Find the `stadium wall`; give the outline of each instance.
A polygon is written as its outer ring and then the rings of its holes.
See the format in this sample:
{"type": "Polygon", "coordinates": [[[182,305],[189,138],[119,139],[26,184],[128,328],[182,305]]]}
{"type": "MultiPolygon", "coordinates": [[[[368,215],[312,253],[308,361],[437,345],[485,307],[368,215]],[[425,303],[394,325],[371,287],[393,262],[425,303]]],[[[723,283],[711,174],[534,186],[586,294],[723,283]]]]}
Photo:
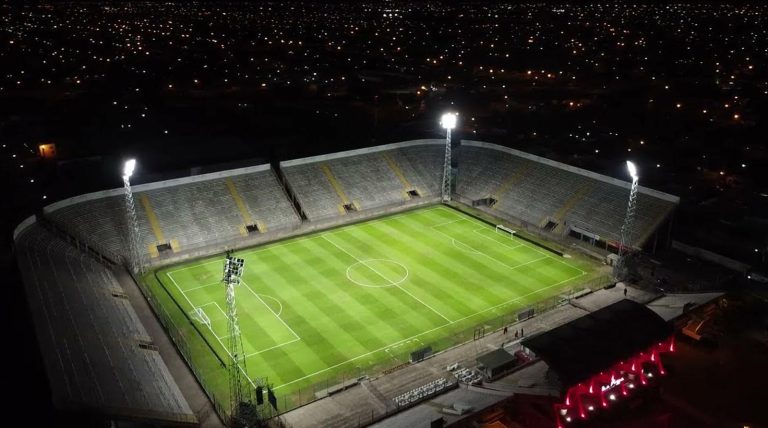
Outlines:
{"type": "Polygon", "coordinates": [[[14,243],[20,235],[29,227],[35,224],[37,220],[36,216],[32,215],[21,222],[14,230],[13,237],[14,243]]]}

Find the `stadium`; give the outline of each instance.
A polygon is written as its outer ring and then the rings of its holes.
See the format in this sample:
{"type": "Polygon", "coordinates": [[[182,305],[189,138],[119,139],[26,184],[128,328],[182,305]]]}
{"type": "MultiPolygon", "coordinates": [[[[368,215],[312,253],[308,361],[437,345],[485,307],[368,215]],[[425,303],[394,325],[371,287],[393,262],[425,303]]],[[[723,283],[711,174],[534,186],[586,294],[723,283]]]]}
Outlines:
{"type": "MultiPolygon", "coordinates": [[[[113,420],[141,421],[164,425],[199,425],[206,417],[229,421],[237,405],[231,400],[233,376],[243,385],[237,400],[251,400],[259,417],[277,425],[302,426],[291,414],[325,403],[342,391],[362,388],[374,398],[359,401],[325,418],[315,411],[312,426],[359,426],[381,421],[445,391],[476,383],[481,378],[462,372],[417,369],[431,360],[469,367],[484,350],[465,351],[487,335],[517,331],[518,323],[556,309],[565,302],[614,284],[616,255],[667,247],[678,197],[637,186],[632,228],[623,228],[633,183],[491,143],[448,139],[406,141],[368,148],[131,185],[126,171],[124,187],[59,200],[21,223],[14,232],[16,252],[54,400],[59,408],[99,413],[113,420]],[[225,283],[225,260],[242,261],[229,297],[225,283]]],[[[668,331],[647,340],[667,340],[668,331]]]]}

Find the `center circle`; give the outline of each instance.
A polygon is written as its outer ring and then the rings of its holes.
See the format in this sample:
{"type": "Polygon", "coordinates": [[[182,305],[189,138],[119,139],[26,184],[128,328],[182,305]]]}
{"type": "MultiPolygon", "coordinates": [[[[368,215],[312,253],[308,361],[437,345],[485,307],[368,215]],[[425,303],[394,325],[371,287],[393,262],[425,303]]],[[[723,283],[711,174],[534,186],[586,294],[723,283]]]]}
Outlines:
{"type": "Polygon", "coordinates": [[[387,259],[369,259],[356,262],[348,267],[346,271],[347,278],[352,282],[360,286],[372,288],[379,288],[390,287],[398,285],[406,280],[409,274],[408,270],[402,263],[387,259]]]}

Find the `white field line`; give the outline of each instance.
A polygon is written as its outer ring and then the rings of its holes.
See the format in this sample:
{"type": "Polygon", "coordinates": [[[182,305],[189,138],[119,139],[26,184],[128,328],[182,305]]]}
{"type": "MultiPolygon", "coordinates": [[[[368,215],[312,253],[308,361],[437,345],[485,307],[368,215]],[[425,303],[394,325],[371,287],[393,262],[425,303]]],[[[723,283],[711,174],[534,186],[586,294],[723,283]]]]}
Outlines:
{"type": "MultiPolygon", "coordinates": [[[[555,284],[542,288],[536,290],[519,297],[485,309],[464,317],[418,334],[409,338],[403,339],[392,344],[347,360],[343,362],[281,385],[273,389],[280,388],[322,373],[340,366],[383,350],[387,348],[405,341],[419,337],[442,328],[453,323],[462,321],[521,299],[559,285],[566,282],[577,278],[587,273],[565,262],[555,258],[558,261],[580,271],[580,274],[555,284]]],[[[285,242],[258,248],[240,254],[243,256],[280,247],[286,245],[297,243],[307,240],[322,237],[326,239],[325,235],[359,225],[360,224],[356,224],[343,227],[333,231],[320,235],[309,236],[301,239],[291,240],[285,242]]],[[[172,277],[172,273],[192,269],[201,266],[213,263],[221,263],[221,260],[214,260],[185,267],[168,272],[168,276],[172,281],[176,287],[188,301],[192,307],[196,307],[191,302],[172,277]]],[[[408,212],[397,215],[386,217],[365,223],[376,223],[410,214],[413,212],[408,212]]],[[[435,210],[443,210],[454,215],[461,215],[449,209],[441,206],[419,211],[424,212],[435,210]]],[[[461,218],[456,221],[465,220],[470,221],[485,228],[488,225],[465,218],[461,218]]],[[[254,388],[257,387],[240,365],[241,370],[254,388]]],[[[551,256],[523,242],[522,245],[528,246],[535,251],[550,257],[551,256]]],[[[222,346],[230,357],[232,357],[225,345],[219,340],[222,346]]]]}
{"type": "Polygon", "coordinates": [[[384,275],[374,268],[368,264],[340,246],[323,235],[323,238],[330,243],[340,250],[356,260],[358,262],[366,266],[372,271],[391,284],[407,294],[420,303],[444,319],[450,323],[454,322],[429,305],[424,302],[413,294],[402,287],[398,284],[392,281],[384,275]]]}
{"type": "MultiPolygon", "coordinates": [[[[522,241],[521,244],[533,250],[534,251],[551,258],[560,263],[564,264],[569,267],[577,270],[583,274],[586,274],[586,272],[577,267],[565,262],[559,258],[551,255],[540,250],[531,244],[522,239],[518,239],[518,241],[522,241]]],[[[463,219],[482,227],[489,227],[487,224],[478,222],[478,221],[470,217],[468,217],[463,219]]],[[[448,211],[452,211],[447,208],[441,207],[437,208],[448,211]]]]}
{"type": "Polygon", "coordinates": [[[225,319],[228,319],[229,317],[227,313],[219,306],[217,302],[213,302],[213,303],[219,310],[224,316],[225,319]]]}
{"type": "Polygon", "coordinates": [[[464,220],[466,220],[463,218],[460,218],[449,221],[448,221],[434,225],[430,226],[430,227],[434,228],[450,224],[464,220]]]}
{"type": "Polygon", "coordinates": [[[301,339],[297,337],[287,342],[281,343],[268,348],[253,352],[254,353],[246,354],[243,358],[248,358],[259,354],[265,352],[281,347],[285,346],[300,340],[301,339]]]}
{"type": "MultiPolygon", "coordinates": [[[[407,338],[403,339],[369,352],[362,354],[358,356],[302,377],[273,388],[275,390],[317,375],[351,362],[378,352],[383,351],[394,346],[419,337],[437,330],[453,323],[447,323],[407,338]]],[[[459,322],[475,316],[498,308],[529,296],[543,291],[582,276],[586,273],[581,273],[577,275],[555,284],[541,288],[521,296],[477,312],[454,321],[459,322]]]]}
{"type": "MultiPolygon", "coordinates": [[[[196,307],[181,289],[171,274],[169,272],[168,276],[187,301],[193,308],[196,307]]],[[[219,336],[214,332],[211,326],[208,326],[209,329],[214,336],[218,340],[222,347],[227,353],[231,359],[234,359],[228,348],[224,344],[221,340],[219,336]]],[[[221,312],[221,308],[214,302],[219,309],[221,312]]],[[[226,318],[226,312],[225,315],[226,318]]]]}
{"type": "MultiPolygon", "coordinates": [[[[353,224],[336,228],[324,233],[320,232],[314,232],[309,236],[294,238],[290,238],[286,241],[274,244],[264,243],[251,250],[242,252],[238,252],[238,256],[242,258],[248,255],[277,248],[288,245],[302,242],[307,240],[319,238],[323,235],[330,234],[345,230],[349,228],[358,226],[362,224],[373,224],[382,222],[408,215],[413,214],[415,211],[408,211],[403,213],[387,216],[373,220],[353,224]]],[[[189,266],[183,267],[169,272],[169,274],[191,269],[214,263],[222,263],[222,260],[213,260],[189,266]]],[[[445,208],[438,206],[436,207],[419,210],[416,212],[427,212],[445,208]]]]}
{"type": "MultiPolygon", "coordinates": [[[[291,330],[296,337],[289,341],[278,344],[268,348],[253,352],[249,354],[244,355],[243,359],[247,358],[251,356],[259,354],[300,340],[297,334],[291,330]]],[[[229,319],[228,314],[225,313],[218,303],[214,301],[199,306],[215,305],[224,316],[224,319],[229,319]]],[[[209,328],[214,336],[221,340],[222,340],[227,338],[231,336],[228,334],[219,336],[209,325],[209,328]]],[[[282,312],[282,304],[278,300],[273,297],[265,295],[265,296],[269,297],[278,302],[281,308],[280,312],[282,312]]],[[[275,314],[279,319],[279,313],[275,314]]]]}
{"type": "Polygon", "coordinates": [[[198,286],[194,287],[184,290],[185,293],[188,292],[195,290],[212,286],[217,285],[221,285],[223,289],[223,282],[221,281],[218,282],[212,283],[198,286]]]}
{"type": "MultiPolygon", "coordinates": [[[[214,336],[229,356],[230,360],[234,360],[232,355],[224,344],[221,340],[212,329],[209,325],[209,329],[214,336]]],[[[175,280],[169,272],[168,276],[177,288],[182,294],[190,305],[194,308],[195,306],[189,299],[181,289],[178,285],[175,280]]],[[[241,366],[238,361],[237,363],[238,367],[243,374],[248,380],[255,390],[256,386],[252,380],[241,366]]]]}
{"type": "Polygon", "coordinates": [[[468,245],[460,241],[455,240],[457,239],[452,239],[452,243],[454,247],[462,251],[467,251],[473,254],[481,254],[479,251],[468,245]],[[465,245],[463,246],[468,247],[468,249],[464,249],[459,246],[458,244],[465,245]]]}
{"type": "Polygon", "coordinates": [[[513,270],[517,268],[534,262],[543,260],[550,257],[546,254],[542,257],[531,261],[522,263],[517,265],[511,266],[481,251],[476,249],[470,245],[463,242],[453,237],[452,236],[437,229],[434,230],[450,239],[454,242],[458,242],[467,247],[471,249],[477,254],[484,256],[509,269],[513,270]]]}
{"type": "Polygon", "coordinates": [[[264,294],[259,294],[260,296],[267,297],[278,303],[278,304],[280,307],[280,308],[276,315],[277,316],[279,317],[283,310],[283,306],[281,302],[273,296],[264,294]]]}
{"type": "Polygon", "coordinates": [[[264,301],[259,294],[255,293],[251,288],[245,281],[241,280],[241,284],[247,288],[279,321],[294,335],[297,340],[301,337],[297,334],[296,334],[294,330],[268,305],[264,301]]]}
{"type": "MultiPolygon", "coordinates": [[[[504,245],[505,246],[511,249],[515,249],[519,247],[523,246],[523,244],[517,244],[513,246],[511,246],[504,242],[498,241],[488,236],[481,233],[479,232],[482,230],[488,230],[490,229],[482,228],[478,228],[473,230],[473,232],[480,236],[490,240],[498,244],[504,245]]],[[[512,239],[508,239],[514,242],[517,242],[512,239]]]]}

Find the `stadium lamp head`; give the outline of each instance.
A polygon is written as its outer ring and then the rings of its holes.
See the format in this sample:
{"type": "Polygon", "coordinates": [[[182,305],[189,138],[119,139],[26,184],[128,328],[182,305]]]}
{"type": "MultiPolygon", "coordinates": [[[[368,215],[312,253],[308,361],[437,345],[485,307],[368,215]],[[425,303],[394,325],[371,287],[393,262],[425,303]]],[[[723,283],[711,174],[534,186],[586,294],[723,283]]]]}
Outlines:
{"type": "Polygon", "coordinates": [[[125,162],[123,171],[123,175],[127,177],[129,177],[133,174],[135,167],[136,163],[135,159],[130,159],[125,162]]]}
{"type": "Polygon", "coordinates": [[[446,129],[450,130],[455,128],[457,120],[457,114],[453,113],[444,113],[441,119],[441,126],[446,129]]]}
{"type": "Polygon", "coordinates": [[[626,161],[628,171],[633,180],[637,180],[638,178],[636,165],[631,161],[626,161]]]}

